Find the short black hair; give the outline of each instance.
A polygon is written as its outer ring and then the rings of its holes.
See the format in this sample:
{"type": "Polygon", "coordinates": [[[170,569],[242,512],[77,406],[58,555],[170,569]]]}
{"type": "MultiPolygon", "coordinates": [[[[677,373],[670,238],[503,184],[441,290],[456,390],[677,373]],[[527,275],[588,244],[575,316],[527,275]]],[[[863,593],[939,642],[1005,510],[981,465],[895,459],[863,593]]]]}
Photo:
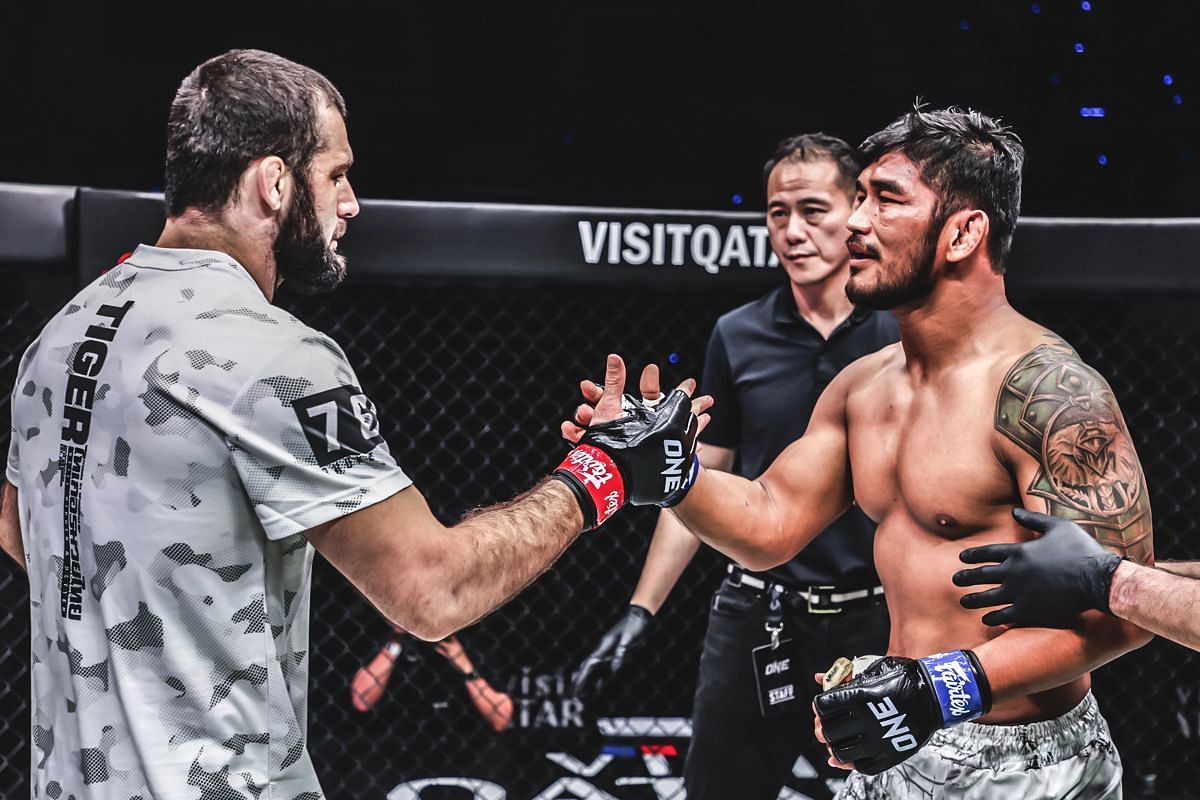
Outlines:
{"type": "Polygon", "coordinates": [[[869,165],[891,151],[901,153],[917,165],[922,178],[939,196],[933,219],[931,235],[936,235],[951,214],[967,208],[978,208],[988,213],[990,230],[987,246],[993,269],[1000,274],[1004,272],[1020,210],[1024,148],[1018,136],[1008,127],[976,110],[953,107],[939,110],[926,110],[918,100],[913,109],[864,141],[860,147],[865,162],[869,165]]]}
{"type": "Polygon", "coordinates": [[[164,193],[169,216],[176,217],[191,207],[207,213],[220,210],[234,197],[241,174],[253,160],[271,155],[279,156],[298,176],[306,176],[313,157],[325,144],[321,141],[320,113],[331,105],[345,118],[347,114],[344,98],[329,80],[316,71],[272,53],[259,50],[231,50],[201,63],[182,81],[173,101],[168,119],[164,193]]]}
{"type": "Polygon", "coordinates": [[[762,175],[764,196],[766,192],[770,174],[777,165],[786,160],[810,162],[825,159],[831,160],[837,167],[839,172],[838,183],[852,201],[854,197],[856,181],[862,168],[861,160],[857,151],[844,140],[821,132],[813,132],[788,137],[779,142],[771,158],[764,164],[762,175]]]}

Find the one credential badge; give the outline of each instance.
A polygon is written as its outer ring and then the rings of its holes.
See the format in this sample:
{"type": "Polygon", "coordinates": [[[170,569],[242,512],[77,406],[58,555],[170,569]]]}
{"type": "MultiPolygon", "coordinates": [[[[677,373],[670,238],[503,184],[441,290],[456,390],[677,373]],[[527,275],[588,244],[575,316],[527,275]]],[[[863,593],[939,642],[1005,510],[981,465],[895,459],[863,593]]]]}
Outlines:
{"type": "Polygon", "coordinates": [[[792,639],[782,639],[776,647],[768,644],[752,649],[752,654],[760,711],[765,718],[804,711],[808,708],[806,703],[799,702],[800,696],[797,685],[800,676],[797,642],[792,639]]]}
{"type": "Polygon", "coordinates": [[[323,467],[349,456],[364,455],[385,442],[379,432],[379,421],[374,403],[356,386],[341,386],[294,400],[292,406],[318,464],[323,467]]]}

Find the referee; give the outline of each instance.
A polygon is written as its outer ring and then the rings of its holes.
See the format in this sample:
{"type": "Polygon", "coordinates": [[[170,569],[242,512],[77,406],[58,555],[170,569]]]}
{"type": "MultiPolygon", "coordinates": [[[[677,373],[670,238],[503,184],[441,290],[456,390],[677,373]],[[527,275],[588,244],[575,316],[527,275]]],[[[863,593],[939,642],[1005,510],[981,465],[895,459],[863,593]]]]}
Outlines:
{"type": "MultiPolygon", "coordinates": [[[[844,654],[886,653],[889,629],[886,607],[873,562],[874,524],[853,507],[790,561],[765,573],[749,572],[733,562],[712,599],[692,717],[693,734],[684,770],[689,800],[736,798],[774,800],[789,776],[811,779],[802,788],[814,796],[830,796],[823,779],[844,778],[844,772],[827,767],[825,748],[813,737],[811,703],[816,687],[811,676],[844,654]]],[[[709,341],[703,377],[704,393],[714,396],[717,412],[703,435],[699,458],[704,466],[756,479],[805,430],[817,398],[836,374],[849,363],[899,339],[892,314],[852,308],[843,289],[850,273],[846,223],[854,206],[859,165],[855,151],[846,142],[826,134],[812,133],[784,139],[764,167],[768,229],[773,250],[787,276],[787,284],[719,318],[709,341]]],[[[580,666],[573,683],[583,696],[596,691],[646,640],[651,620],[698,549],[700,542],[669,513],[661,513],[641,575],[627,610],[580,666]]]]}

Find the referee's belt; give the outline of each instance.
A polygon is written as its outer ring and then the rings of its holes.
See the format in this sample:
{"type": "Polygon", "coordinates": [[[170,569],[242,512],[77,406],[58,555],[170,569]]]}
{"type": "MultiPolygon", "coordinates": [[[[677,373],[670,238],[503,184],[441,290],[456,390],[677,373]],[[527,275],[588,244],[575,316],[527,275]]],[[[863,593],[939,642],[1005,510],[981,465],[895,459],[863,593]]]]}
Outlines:
{"type": "Polygon", "coordinates": [[[729,582],[735,586],[742,586],[759,591],[767,591],[776,586],[784,599],[803,600],[807,611],[814,614],[836,614],[841,612],[845,606],[861,601],[883,596],[884,590],[882,586],[845,592],[837,592],[834,586],[793,587],[760,578],[735,564],[728,564],[729,582]]]}

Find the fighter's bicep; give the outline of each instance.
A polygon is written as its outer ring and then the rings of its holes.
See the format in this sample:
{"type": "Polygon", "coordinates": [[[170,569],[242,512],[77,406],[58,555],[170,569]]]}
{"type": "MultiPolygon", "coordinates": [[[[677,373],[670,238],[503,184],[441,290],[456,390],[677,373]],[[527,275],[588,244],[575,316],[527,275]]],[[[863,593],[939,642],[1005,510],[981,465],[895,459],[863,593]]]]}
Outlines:
{"type": "Polygon", "coordinates": [[[1111,550],[1145,564],[1153,561],[1152,515],[1144,472],[1115,396],[1103,377],[1060,340],[1040,346],[1021,357],[1006,375],[1000,390],[995,413],[995,426],[1019,451],[1013,460],[1018,486],[1027,507],[1074,520],[1111,550]]]}
{"type": "Polygon", "coordinates": [[[826,390],[818,401],[804,435],[786,448],[759,479],[770,494],[787,505],[786,516],[819,516],[822,528],[850,506],[852,498],[845,406],[846,390],[835,381],[826,390]]]}
{"type": "Polygon", "coordinates": [[[392,622],[414,631],[422,630],[421,613],[431,594],[425,587],[431,578],[436,579],[442,565],[453,558],[461,538],[451,534],[433,515],[420,491],[414,486],[409,486],[378,502],[307,530],[305,536],[318,552],[340,572],[392,622]]]}

